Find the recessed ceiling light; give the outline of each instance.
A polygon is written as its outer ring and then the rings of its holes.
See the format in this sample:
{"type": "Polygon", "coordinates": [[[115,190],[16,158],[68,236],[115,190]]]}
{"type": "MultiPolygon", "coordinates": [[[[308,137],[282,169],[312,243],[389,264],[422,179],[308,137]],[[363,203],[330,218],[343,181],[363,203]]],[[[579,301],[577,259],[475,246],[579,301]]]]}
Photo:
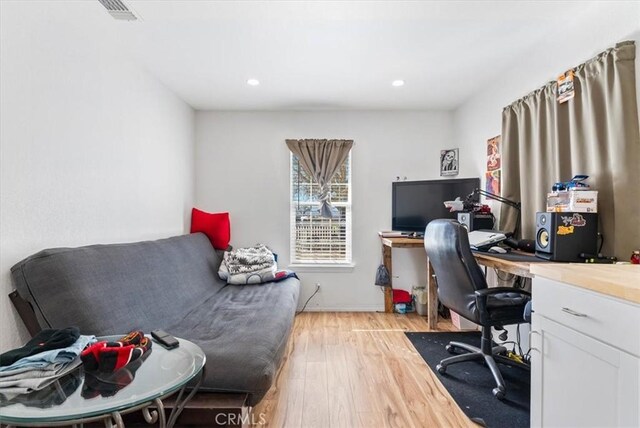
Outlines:
{"type": "Polygon", "coordinates": [[[399,87],[404,86],[405,82],[404,80],[398,79],[400,80],[395,80],[392,82],[392,86],[397,87],[399,87]]]}
{"type": "Polygon", "coordinates": [[[257,86],[261,83],[256,79],[248,79],[247,82],[248,85],[253,86],[257,86]]]}

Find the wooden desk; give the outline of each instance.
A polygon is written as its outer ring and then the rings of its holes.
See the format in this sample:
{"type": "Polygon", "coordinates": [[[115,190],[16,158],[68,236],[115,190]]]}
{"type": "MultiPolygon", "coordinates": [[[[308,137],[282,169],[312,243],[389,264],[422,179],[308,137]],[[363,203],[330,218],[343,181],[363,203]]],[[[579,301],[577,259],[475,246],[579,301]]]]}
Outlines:
{"type": "MultiPolygon", "coordinates": [[[[381,238],[383,250],[383,262],[389,273],[391,283],[389,287],[385,287],[385,312],[393,313],[392,270],[392,248],[424,248],[424,239],[408,238],[400,237],[402,238],[381,238]]],[[[520,276],[532,278],[531,265],[536,263],[526,261],[517,261],[502,259],[499,254],[477,253],[473,253],[478,264],[520,276]]],[[[437,310],[438,306],[436,277],[428,257],[426,257],[427,281],[428,298],[427,303],[427,322],[430,329],[435,329],[437,322],[437,310]]],[[[540,263],[544,263],[547,261],[540,259],[540,263]]]]}
{"type": "MultiPolygon", "coordinates": [[[[474,252],[474,256],[478,264],[489,268],[493,268],[522,277],[533,278],[534,276],[531,270],[531,265],[537,262],[507,260],[503,258],[500,258],[500,254],[474,252]]],[[[539,263],[549,263],[542,259],[540,259],[539,263]]],[[[517,253],[522,253],[519,251],[514,251],[517,253]]]]}
{"type": "MultiPolygon", "coordinates": [[[[393,313],[392,270],[392,248],[422,248],[424,252],[424,240],[415,238],[381,238],[383,249],[383,262],[389,273],[391,283],[389,287],[385,287],[385,312],[389,313],[393,313]]],[[[433,269],[429,261],[428,257],[426,257],[427,281],[427,321],[430,328],[435,329],[437,321],[437,310],[438,306],[437,291],[433,269]]]]}

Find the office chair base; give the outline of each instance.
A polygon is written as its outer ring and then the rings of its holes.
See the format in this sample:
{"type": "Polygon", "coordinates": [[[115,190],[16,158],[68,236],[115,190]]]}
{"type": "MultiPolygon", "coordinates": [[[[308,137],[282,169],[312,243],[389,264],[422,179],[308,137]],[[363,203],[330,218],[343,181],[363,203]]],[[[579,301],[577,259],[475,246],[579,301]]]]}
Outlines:
{"type": "Polygon", "coordinates": [[[489,368],[493,376],[497,386],[492,391],[494,396],[500,400],[504,399],[506,392],[506,387],[501,374],[497,366],[496,360],[505,363],[513,364],[513,361],[501,355],[496,355],[506,351],[505,346],[495,346],[491,348],[491,354],[484,354],[481,349],[465,343],[457,342],[450,342],[445,349],[452,354],[457,347],[468,352],[441,360],[436,367],[436,371],[441,374],[446,373],[447,366],[462,362],[483,359],[489,368]]]}
{"type": "Polygon", "coordinates": [[[497,387],[492,390],[493,395],[494,395],[497,399],[502,400],[505,398],[506,392],[505,393],[504,389],[499,389],[501,388],[497,387]]]}

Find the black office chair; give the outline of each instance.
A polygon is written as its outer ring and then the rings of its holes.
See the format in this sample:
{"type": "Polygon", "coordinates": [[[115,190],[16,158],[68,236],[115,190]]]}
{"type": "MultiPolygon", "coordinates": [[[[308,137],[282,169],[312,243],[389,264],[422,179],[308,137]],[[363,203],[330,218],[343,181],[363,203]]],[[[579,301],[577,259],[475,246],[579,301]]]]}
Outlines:
{"type": "Polygon", "coordinates": [[[521,365],[508,358],[498,354],[507,350],[501,346],[492,347],[491,328],[524,322],[523,316],[525,306],[530,299],[530,292],[509,287],[488,288],[485,277],[471,252],[466,228],[454,220],[440,219],[429,223],[425,229],[424,246],[436,276],[438,296],[442,304],[467,319],[482,326],[481,348],[458,342],[450,342],[446,348],[450,353],[458,348],[469,352],[444,359],[436,368],[439,373],[444,374],[448,365],[483,358],[490,369],[497,385],[493,390],[493,395],[501,400],[505,397],[506,389],[504,381],[495,361],[516,365],[521,365]]]}

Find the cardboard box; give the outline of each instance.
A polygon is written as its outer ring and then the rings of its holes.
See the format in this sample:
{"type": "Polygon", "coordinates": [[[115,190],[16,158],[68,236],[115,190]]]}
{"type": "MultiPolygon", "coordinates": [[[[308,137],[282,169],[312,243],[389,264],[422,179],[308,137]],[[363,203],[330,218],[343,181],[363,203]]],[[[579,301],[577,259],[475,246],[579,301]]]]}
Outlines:
{"type": "Polygon", "coordinates": [[[452,324],[459,330],[478,330],[478,325],[470,321],[451,310],[450,309],[450,313],[452,324]]]}
{"type": "Polygon", "coordinates": [[[590,190],[570,190],[568,191],[564,191],[548,193],[547,198],[547,212],[567,212],[590,213],[597,213],[597,207],[598,191],[590,190]]]}

